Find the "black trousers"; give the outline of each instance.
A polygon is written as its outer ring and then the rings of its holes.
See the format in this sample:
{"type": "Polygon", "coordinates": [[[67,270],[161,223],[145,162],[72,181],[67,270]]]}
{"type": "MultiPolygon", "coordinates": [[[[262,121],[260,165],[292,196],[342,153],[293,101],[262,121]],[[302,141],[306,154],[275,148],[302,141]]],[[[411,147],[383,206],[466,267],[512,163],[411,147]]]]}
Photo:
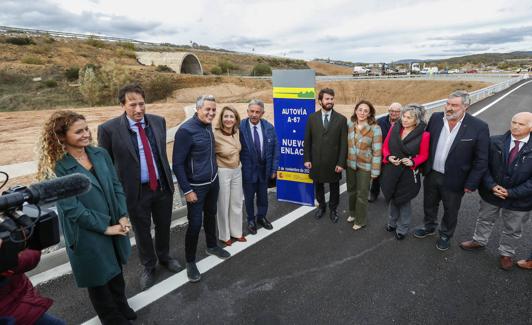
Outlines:
{"type": "MultiPolygon", "coordinates": [[[[339,181],[337,182],[328,183],[329,185],[330,196],[329,201],[329,207],[331,211],[336,211],[339,204],[340,191],[339,188],[339,181]]],[[[325,209],[326,205],[325,200],[325,196],[324,183],[314,182],[316,196],[316,200],[317,200],[319,204],[319,208],[325,209]]]]}
{"type": "Polygon", "coordinates": [[[123,276],[123,273],[120,273],[104,285],[103,286],[91,287],[87,288],[90,299],[94,309],[103,324],[131,324],[120,311],[128,307],[127,299],[125,295],[125,284],[123,276]]]}
{"type": "Polygon", "coordinates": [[[161,190],[151,191],[148,184],[141,186],[141,194],[139,202],[134,207],[128,207],[130,219],[134,231],[138,251],[141,264],[147,269],[151,269],[155,268],[157,261],[162,262],[168,261],[169,257],[169,248],[170,228],[172,211],[173,197],[171,192],[161,190]],[[152,218],[155,228],[155,248],[151,235],[151,226],[152,218]]]}
{"type": "Polygon", "coordinates": [[[444,174],[432,170],[424,179],[424,219],[425,229],[430,230],[436,229],[438,225],[438,212],[440,200],[442,202],[444,211],[439,231],[440,234],[448,237],[452,237],[454,233],[457,224],[458,214],[464,192],[454,192],[444,188],[444,174]]]}
{"type": "Polygon", "coordinates": [[[186,262],[191,263],[196,261],[196,253],[199,236],[201,230],[202,224],[205,232],[207,248],[217,247],[216,226],[217,203],[219,191],[219,180],[218,178],[211,184],[200,186],[192,186],[193,191],[197,194],[197,201],[194,203],[187,202],[187,213],[188,225],[185,236],[185,248],[186,262]]]}

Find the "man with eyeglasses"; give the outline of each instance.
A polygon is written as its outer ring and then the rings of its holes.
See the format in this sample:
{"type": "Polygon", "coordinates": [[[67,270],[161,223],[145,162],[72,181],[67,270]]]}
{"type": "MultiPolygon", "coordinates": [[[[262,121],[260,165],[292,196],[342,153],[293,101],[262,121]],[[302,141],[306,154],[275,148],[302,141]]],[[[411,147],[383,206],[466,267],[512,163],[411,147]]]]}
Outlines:
{"type": "MultiPolygon", "coordinates": [[[[400,117],[402,105],[398,102],[394,102],[389,106],[388,110],[388,114],[378,119],[377,122],[381,129],[382,133],[382,140],[386,139],[388,132],[392,128],[394,124],[400,117]]],[[[368,201],[369,203],[376,201],[379,195],[380,191],[380,176],[372,180],[368,201]]],[[[382,176],[382,169],[381,174],[382,176]]]]}

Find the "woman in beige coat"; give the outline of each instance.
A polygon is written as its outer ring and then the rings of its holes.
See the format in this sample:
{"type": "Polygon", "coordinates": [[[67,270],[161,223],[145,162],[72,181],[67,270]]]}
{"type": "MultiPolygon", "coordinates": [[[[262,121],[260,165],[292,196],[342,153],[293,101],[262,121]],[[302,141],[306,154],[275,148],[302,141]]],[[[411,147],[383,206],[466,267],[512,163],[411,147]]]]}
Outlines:
{"type": "Polygon", "coordinates": [[[242,208],[243,204],[242,175],[240,161],[240,155],[241,147],[239,133],[240,118],[238,113],[233,107],[225,106],[219,115],[218,124],[214,131],[215,147],[218,169],[218,173],[220,188],[218,199],[217,210],[218,239],[229,246],[235,241],[245,242],[246,240],[242,233],[242,208]]]}

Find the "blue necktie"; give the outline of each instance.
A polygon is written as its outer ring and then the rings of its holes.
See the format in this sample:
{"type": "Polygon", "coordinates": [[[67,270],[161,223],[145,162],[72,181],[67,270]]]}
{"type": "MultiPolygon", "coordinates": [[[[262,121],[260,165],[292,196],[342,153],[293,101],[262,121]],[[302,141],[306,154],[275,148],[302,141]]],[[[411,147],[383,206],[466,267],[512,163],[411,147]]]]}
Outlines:
{"type": "Polygon", "coordinates": [[[260,144],[260,140],[259,135],[257,130],[257,126],[254,126],[254,141],[255,149],[257,153],[257,155],[260,161],[262,159],[261,148],[260,144]]]}

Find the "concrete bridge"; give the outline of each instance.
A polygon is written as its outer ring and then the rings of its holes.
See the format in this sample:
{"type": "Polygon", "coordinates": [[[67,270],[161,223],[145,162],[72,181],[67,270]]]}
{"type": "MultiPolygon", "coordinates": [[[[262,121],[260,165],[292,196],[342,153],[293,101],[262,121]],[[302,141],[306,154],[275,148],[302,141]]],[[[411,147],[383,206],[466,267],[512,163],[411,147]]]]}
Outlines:
{"type": "Polygon", "coordinates": [[[203,75],[203,71],[201,63],[198,57],[192,53],[184,52],[136,52],[138,62],[144,65],[165,65],[169,67],[178,74],[186,74],[203,75]]]}

